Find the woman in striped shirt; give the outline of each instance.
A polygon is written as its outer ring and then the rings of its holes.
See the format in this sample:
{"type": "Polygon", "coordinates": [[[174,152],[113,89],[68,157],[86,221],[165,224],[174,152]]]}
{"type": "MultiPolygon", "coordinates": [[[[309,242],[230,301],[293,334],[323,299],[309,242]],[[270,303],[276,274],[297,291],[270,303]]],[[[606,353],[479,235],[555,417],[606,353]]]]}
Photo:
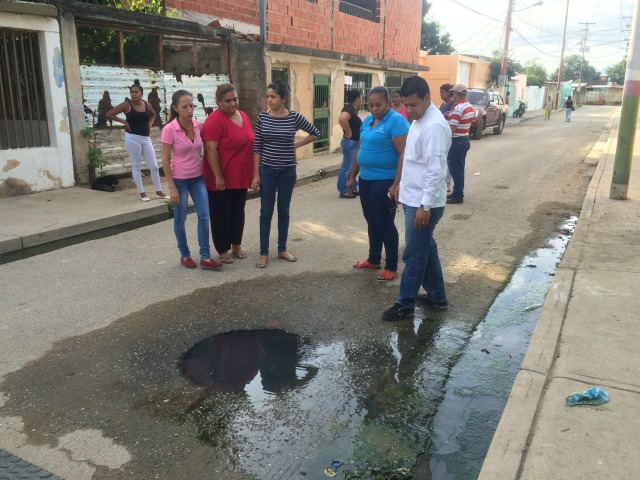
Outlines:
{"type": "Polygon", "coordinates": [[[267,87],[267,112],[260,112],[256,120],[254,152],[254,177],[252,183],[252,189],[260,187],[261,195],[260,228],[260,258],[256,264],[257,268],[265,268],[268,263],[270,227],[277,195],[278,223],[278,257],[293,263],[298,259],[287,251],[287,242],[289,222],[289,209],[296,178],[296,163],[295,149],[310,143],[320,136],[320,132],[305,117],[298,113],[285,108],[286,102],[290,95],[289,86],[282,82],[274,82],[267,87]],[[309,134],[302,139],[295,142],[295,135],[299,129],[309,134]]]}

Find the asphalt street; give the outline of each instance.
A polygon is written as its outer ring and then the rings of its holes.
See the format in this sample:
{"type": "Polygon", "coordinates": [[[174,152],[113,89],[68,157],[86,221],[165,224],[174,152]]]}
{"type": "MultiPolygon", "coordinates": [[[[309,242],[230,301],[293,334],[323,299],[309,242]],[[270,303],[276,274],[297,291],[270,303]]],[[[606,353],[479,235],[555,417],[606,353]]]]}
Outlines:
{"type": "MultiPolygon", "coordinates": [[[[0,447],[66,479],[107,478],[296,478],[325,479],[322,469],[335,457],[369,464],[382,456],[386,463],[414,463],[428,437],[428,423],[442,397],[445,378],[472,332],[523,257],[540,246],[563,221],[578,213],[594,168],[588,154],[597,143],[615,107],[586,107],[578,109],[568,125],[559,112],[548,122],[538,117],[473,142],[467,158],[465,204],[448,206],[436,232],[451,305],[450,311],[436,315],[418,308],[416,320],[390,325],[381,323],[380,312],[394,301],[399,283],[377,284],[374,273],[353,271],[352,264],[367,257],[367,235],[358,200],[338,199],[335,177],[300,187],[294,191],[289,250],[300,258],[295,264],[272,258],[267,269],[257,270],[259,200],[248,201],[244,247],[250,257],[215,271],[181,269],[170,220],[0,266],[0,332],[0,447]],[[215,393],[180,376],[179,357],[192,346],[212,335],[238,330],[279,328],[299,336],[301,365],[314,374],[297,373],[296,382],[279,393],[264,396],[251,391],[215,393]]],[[[192,251],[197,251],[194,216],[189,216],[187,226],[192,251]]],[[[403,217],[400,208],[396,221],[402,233],[403,217]]]]}

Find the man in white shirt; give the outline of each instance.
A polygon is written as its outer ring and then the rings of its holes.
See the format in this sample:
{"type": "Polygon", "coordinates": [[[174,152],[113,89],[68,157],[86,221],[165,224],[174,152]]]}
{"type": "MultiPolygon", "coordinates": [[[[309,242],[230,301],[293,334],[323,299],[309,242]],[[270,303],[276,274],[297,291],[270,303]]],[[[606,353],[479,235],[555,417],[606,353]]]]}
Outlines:
{"type": "Polygon", "coordinates": [[[422,77],[414,76],[405,81],[400,91],[411,125],[406,141],[401,180],[399,188],[399,200],[403,205],[405,220],[405,247],[403,255],[405,266],[402,276],[399,295],[395,304],[383,313],[383,320],[390,321],[400,320],[413,315],[418,291],[422,285],[427,294],[420,298],[436,310],[446,310],[448,304],[442,270],[433,233],[436,225],[442,217],[446,201],[446,186],[445,182],[447,155],[452,139],[451,129],[438,108],[431,102],[428,83],[422,77]]]}

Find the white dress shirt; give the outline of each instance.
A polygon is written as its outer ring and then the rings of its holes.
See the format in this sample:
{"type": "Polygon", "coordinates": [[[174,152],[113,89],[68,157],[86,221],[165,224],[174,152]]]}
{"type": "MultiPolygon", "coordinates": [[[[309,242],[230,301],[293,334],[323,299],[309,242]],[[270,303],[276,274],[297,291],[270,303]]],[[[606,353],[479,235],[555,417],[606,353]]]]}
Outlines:
{"type": "Polygon", "coordinates": [[[413,207],[419,207],[425,204],[431,208],[442,207],[446,205],[446,186],[445,182],[447,154],[452,140],[451,129],[438,108],[432,102],[421,118],[412,122],[406,141],[400,186],[399,201],[404,204],[413,207]]]}

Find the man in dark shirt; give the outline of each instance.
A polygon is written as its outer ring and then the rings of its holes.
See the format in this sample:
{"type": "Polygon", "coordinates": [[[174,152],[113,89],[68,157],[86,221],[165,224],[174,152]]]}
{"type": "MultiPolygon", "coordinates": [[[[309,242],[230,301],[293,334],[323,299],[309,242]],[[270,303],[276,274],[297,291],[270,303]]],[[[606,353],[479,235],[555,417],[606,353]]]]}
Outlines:
{"type": "Polygon", "coordinates": [[[362,121],[358,114],[358,110],[362,107],[362,96],[360,91],[356,90],[349,90],[346,95],[347,105],[343,108],[339,117],[339,122],[343,130],[344,134],[341,144],[343,155],[342,165],[338,176],[337,185],[340,198],[355,198],[357,193],[357,183],[354,189],[355,193],[348,193],[346,187],[353,161],[358,147],[360,136],[360,128],[362,121]]]}

